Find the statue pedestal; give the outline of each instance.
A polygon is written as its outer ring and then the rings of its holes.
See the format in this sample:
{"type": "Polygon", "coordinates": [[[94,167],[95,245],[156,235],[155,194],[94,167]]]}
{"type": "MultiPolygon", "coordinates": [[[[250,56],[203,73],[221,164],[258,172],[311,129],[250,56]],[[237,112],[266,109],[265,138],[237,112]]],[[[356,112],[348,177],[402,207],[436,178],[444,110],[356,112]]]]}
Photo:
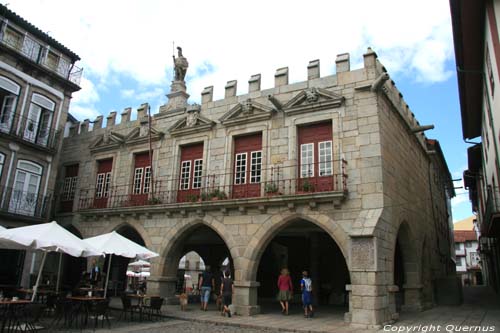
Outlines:
{"type": "Polygon", "coordinates": [[[185,81],[172,81],[171,88],[171,92],[167,95],[168,101],[166,105],[160,108],[160,112],[174,112],[185,111],[187,105],[187,101],[190,95],[186,93],[186,88],[185,81]]]}

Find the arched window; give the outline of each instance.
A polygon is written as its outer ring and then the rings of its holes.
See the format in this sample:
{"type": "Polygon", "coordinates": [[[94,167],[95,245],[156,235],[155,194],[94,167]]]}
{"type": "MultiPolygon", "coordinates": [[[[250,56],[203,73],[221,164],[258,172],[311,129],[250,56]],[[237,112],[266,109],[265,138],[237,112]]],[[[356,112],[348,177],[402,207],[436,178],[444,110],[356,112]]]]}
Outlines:
{"type": "Polygon", "coordinates": [[[11,80],[5,77],[1,76],[0,77],[0,131],[7,133],[11,131],[13,121],[17,102],[20,91],[20,86],[11,80]]]}
{"type": "Polygon", "coordinates": [[[55,107],[55,103],[46,97],[37,93],[33,94],[27,119],[24,134],[24,139],[28,141],[36,143],[45,146],[47,145],[51,131],[53,115],[55,107]]]}
{"type": "Polygon", "coordinates": [[[43,170],[42,166],[30,161],[24,160],[19,160],[17,166],[13,188],[11,192],[11,197],[9,205],[9,212],[25,215],[33,216],[39,207],[38,202],[40,202],[38,192],[43,170]]]}

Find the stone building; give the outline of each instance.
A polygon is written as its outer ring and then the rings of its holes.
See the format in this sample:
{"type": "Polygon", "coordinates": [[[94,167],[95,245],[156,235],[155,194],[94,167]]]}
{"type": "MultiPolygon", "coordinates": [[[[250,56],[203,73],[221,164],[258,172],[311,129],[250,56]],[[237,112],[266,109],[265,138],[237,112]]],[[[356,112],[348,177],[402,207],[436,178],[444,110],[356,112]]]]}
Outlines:
{"type": "Polygon", "coordinates": [[[465,188],[468,189],[473,211],[476,215],[480,233],[479,237],[481,261],[486,283],[494,289],[500,300],[500,137],[500,103],[498,98],[500,74],[500,49],[499,26],[497,17],[500,13],[500,1],[478,1],[450,0],[451,16],[452,20],[462,123],[462,132],[464,141],[472,145],[467,149],[468,159],[468,167],[463,176],[465,188]]]}
{"type": "MultiPolygon", "coordinates": [[[[449,172],[438,142],[427,139],[423,133],[428,127],[420,125],[372,50],[367,50],[362,68],[351,70],[349,53],[336,57],[336,75],[320,76],[320,60],[311,61],[307,67],[307,81],[289,84],[287,67],[276,70],[274,88],[261,89],[261,74],[250,76],[247,94],[237,95],[237,81],[228,81],[223,99],[213,101],[213,86],[201,91],[201,105],[189,104],[184,77],[188,62],[180,51],[175,63],[176,73],[166,104],[150,119],[148,103],[137,108],[137,120],[131,120],[131,107],[123,110],[119,124],[114,111],[105,119],[98,117],[89,131],[89,119],[73,126],[64,142],[59,172],[63,196],[58,203],[58,222],[75,227],[85,237],[115,230],[159,252],[161,256],[152,261],[148,290],[174,302],[179,259],[191,250],[197,252],[206,264],[216,269],[228,258],[235,281],[234,304],[239,315],[257,314],[269,302],[274,302],[276,279],[282,267],[288,267],[297,288],[301,270],[308,269],[315,284],[315,300],[321,305],[340,305],[324,308],[325,313],[344,311],[346,320],[354,324],[372,326],[396,320],[400,310],[420,310],[436,303],[442,296],[433,292],[456,283],[452,251],[450,199],[454,194],[449,172]]],[[[121,279],[112,273],[111,280],[121,279]]]]}
{"type": "MultiPolygon", "coordinates": [[[[0,191],[0,225],[7,227],[17,227],[47,221],[52,217],[53,198],[64,127],[72,93],[80,89],[79,83],[82,72],[75,64],[80,58],[67,48],[4,6],[0,4],[0,191]]],[[[2,261],[0,268],[0,284],[5,285],[28,283],[31,263],[36,261],[35,254],[22,251],[0,250],[0,257],[2,261]],[[22,280],[20,272],[24,270],[22,280]]]]}
{"type": "Polygon", "coordinates": [[[475,218],[472,216],[454,224],[454,240],[455,246],[456,268],[457,274],[464,286],[477,285],[483,285],[483,275],[482,275],[480,259],[478,249],[478,241],[476,228],[474,224],[475,218]]]}

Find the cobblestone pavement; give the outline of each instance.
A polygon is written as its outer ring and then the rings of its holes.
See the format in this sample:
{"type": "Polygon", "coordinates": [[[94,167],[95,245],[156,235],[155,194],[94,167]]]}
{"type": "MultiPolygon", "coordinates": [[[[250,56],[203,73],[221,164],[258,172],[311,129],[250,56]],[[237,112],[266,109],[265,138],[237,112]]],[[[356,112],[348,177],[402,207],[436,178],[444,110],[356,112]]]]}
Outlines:
{"type": "MultiPolygon", "coordinates": [[[[500,332],[500,305],[490,290],[483,287],[464,289],[465,304],[458,306],[439,306],[423,312],[402,313],[400,319],[395,324],[386,326],[378,330],[353,327],[343,322],[343,309],[320,309],[314,319],[304,319],[298,306],[292,309],[290,316],[284,316],[274,312],[275,308],[265,309],[264,313],[252,317],[234,316],[230,318],[220,316],[214,307],[206,312],[200,311],[196,304],[190,305],[188,311],[180,311],[178,306],[164,306],[162,310],[166,317],[158,322],[128,322],[115,320],[120,313],[116,310],[111,314],[114,318],[111,329],[98,329],[98,332],[128,332],[151,333],[161,332],[204,333],[226,333],[239,332],[243,333],[302,332],[360,333],[391,332],[420,332],[424,333],[433,332],[476,332],[481,331],[500,332]]],[[[93,332],[93,330],[78,330],[50,329],[51,332],[93,332]]],[[[118,300],[114,300],[114,305],[119,305],[118,300]]]]}

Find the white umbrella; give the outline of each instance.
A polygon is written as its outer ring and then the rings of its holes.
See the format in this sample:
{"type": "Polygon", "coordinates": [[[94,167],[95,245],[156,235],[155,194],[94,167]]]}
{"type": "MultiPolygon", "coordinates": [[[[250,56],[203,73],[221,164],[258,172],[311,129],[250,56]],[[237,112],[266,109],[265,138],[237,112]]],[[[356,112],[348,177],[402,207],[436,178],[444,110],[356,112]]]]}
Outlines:
{"type": "Polygon", "coordinates": [[[143,260],[139,260],[128,264],[128,266],[130,266],[134,268],[139,267],[150,267],[151,264],[148,262],[143,260]]]}
{"type": "Polygon", "coordinates": [[[7,229],[0,231],[0,247],[12,249],[37,250],[42,250],[44,253],[35,285],[32,300],[35,299],[41,276],[42,271],[45,263],[47,252],[53,252],[66,253],[72,256],[77,257],[98,256],[104,254],[92,246],[77,237],[54,221],[53,222],[22,227],[7,229]]]}
{"type": "Polygon", "coordinates": [[[105,253],[110,255],[106,277],[106,281],[104,291],[104,297],[106,297],[108,283],[109,279],[111,262],[113,254],[129,258],[147,259],[159,256],[159,254],[149,250],[146,248],[128,239],[113,231],[113,232],[90,238],[84,239],[86,243],[105,253]]]}

